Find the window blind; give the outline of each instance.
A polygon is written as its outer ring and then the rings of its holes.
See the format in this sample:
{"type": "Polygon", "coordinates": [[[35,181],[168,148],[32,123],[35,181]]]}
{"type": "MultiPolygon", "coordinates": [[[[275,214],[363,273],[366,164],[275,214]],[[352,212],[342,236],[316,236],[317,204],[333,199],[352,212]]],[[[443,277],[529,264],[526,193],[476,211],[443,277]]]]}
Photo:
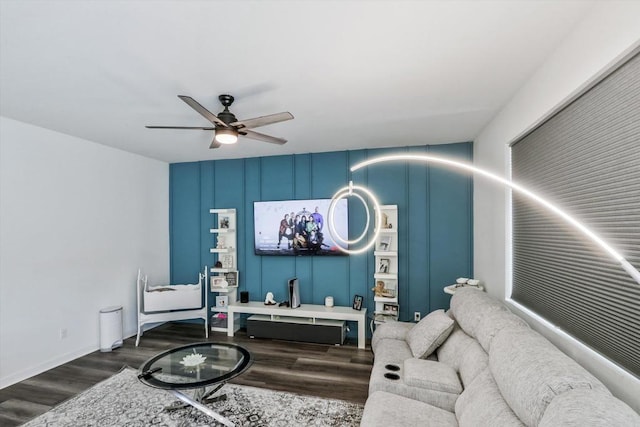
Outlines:
{"type": "MultiPolygon", "coordinates": [[[[636,54],[625,63],[536,128],[511,146],[512,178],[552,202],[591,229],[623,255],[635,267],[640,270],[640,54],[636,54]]],[[[640,286],[609,255],[563,221],[514,193],[512,201],[513,287],[512,299],[526,306],[635,375],[640,377],[640,286]]]]}

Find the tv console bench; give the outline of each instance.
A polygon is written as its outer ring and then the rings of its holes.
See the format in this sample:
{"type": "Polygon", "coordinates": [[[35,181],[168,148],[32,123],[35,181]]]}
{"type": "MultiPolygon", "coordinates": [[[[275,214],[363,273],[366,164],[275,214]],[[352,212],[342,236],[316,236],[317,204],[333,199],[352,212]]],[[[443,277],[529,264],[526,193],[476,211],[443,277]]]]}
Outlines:
{"type": "Polygon", "coordinates": [[[306,318],[310,319],[312,324],[318,319],[356,321],[358,326],[358,348],[365,349],[365,337],[366,307],[359,311],[349,307],[340,306],[328,307],[321,305],[303,304],[299,307],[294,309],[287,307],[280,307],[277,305],[266,305],[262,302],[253,302],[243,303],[235,302],[229,304],[228,309],[227,336],[234,337],[234,314],[237,313],[266,315],[271,316],[272,320],[276,320],[280,317],[289,317],[306,318]]]}

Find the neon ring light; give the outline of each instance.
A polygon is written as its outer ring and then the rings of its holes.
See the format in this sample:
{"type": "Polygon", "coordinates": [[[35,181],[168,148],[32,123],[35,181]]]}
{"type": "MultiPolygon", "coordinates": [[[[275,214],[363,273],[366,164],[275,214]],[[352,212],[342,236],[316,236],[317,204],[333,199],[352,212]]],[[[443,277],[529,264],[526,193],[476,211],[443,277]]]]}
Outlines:
{"type": "Polygon", "coordinates": [[[368,205],[363,196],[353,191],[356,190],[368,196],[371,200],[375,211],[375,225],[373,238],[364,246],[358,249],[347,249],[337,245],[338,249],[349,254],[357,254],[367,251],[375,242],[380,232],[381,227],[380,214],[380,207],[376,197],[371,191],[364,187],[354,185],[351,180],[349,185],[338,190],[333,196],[329,207],[328,218],[328,229],[330,234],[334,239],[347,244],[355,244],[359,242],[366,236],[370,222],[370,213],[368,205]],[[349,240],[340,235],[336,230],[334,217],[336,204],[341,199],[349,196],[353,196],[357,198],[363,203],[367,217],[366,224],[362,233],[355,240],[349,240]]]}
{"type": "MultiPolygon", "coordinates": [[[[468,163],[431,155],[416,155],[402,154],[400,155],[390,155],[378,157],[361,162],[351,167],[350,171],[353,172],[364,167],[379,163],[393,161],[419,161],[429,163],[435,163],[456,168],[479,175],[500,183],[536,202],[563,219],[572,226],[580,231],[599,246],[621,265],[624,270],[640,285],[640,272],[632,265],[618,252],[595,233],[580,222],[550,202],[513,181],[509,180],[468,163]]],[[[369,249],[370,245],[365,248],[369,249]]],[[[360,189],[364,190],[361,186],[360,189]]]]}

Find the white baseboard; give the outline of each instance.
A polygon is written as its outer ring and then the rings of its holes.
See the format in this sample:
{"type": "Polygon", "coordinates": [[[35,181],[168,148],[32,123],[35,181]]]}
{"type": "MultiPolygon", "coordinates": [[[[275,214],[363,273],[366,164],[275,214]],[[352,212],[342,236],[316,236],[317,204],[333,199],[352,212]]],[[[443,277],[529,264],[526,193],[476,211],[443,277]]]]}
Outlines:
{"type": "MultiPolygon", "coordinates": [[[[24,370],[0,378],[0,389],[7,387],[51,369],[93,352],[99,350],[99,344],[95,344],[95,345],[84,347],[51,359],[38,365],[30,367],[24,370]]],[[[124,335],[125,339],[137,335],[137,331],[127,331],[124,335]]]]}

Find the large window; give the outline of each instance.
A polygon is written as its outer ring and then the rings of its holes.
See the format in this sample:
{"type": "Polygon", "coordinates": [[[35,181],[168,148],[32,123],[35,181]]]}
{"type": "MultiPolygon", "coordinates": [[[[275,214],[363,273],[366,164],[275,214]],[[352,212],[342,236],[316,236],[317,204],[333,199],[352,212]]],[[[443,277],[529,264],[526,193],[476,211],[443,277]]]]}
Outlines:
{"type": "MultiPolygon", "coordinates": [[[[528,134],[512,145],[512,178],[553,202],[595,232],[623,255],[635,268],[640,269],[640,54],[635,54],[629,60],[528,134]]],[[[606,253],[564,223],[518,195],[514,193],[512,206],[513,230],[513,299],[532,310],[634,374],[640,377],[640,286],[606,253]]]]}

